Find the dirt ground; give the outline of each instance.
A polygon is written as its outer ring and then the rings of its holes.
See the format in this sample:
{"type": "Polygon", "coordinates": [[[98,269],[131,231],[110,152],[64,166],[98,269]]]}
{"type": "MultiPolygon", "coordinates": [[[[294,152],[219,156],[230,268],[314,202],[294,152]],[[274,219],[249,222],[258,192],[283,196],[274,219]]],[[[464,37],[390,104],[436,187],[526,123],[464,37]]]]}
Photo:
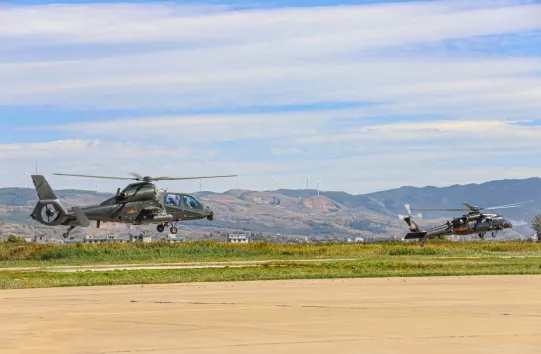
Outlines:
{"type": "Polygon", "coordinates": [[[308,280],[180,284],[14,290],[0,290],[0,353],[65,353],[69,354],[86,353],[100,354],[119,353],[237,353],[241,354],[332,353],[406,354],[431,353],[514,353],[518,354],[541,353],[541,276],[468,276],[460,277],[392,278],[331,280],[308,280]]]}

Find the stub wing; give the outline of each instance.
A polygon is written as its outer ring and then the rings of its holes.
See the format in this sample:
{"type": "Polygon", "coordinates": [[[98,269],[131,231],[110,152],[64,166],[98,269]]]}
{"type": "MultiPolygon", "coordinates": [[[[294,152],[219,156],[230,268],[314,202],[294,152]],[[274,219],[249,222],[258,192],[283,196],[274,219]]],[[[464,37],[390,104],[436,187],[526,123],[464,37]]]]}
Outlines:
{"type": "Polygon", "coordinates": [[[74,206],[72,209],[77,220],[79,225],[83,227],[87,227],[90,225],[90,221],[88,218],[81,209],[80,207],[74,206]]]}
{"type": "Polygon", "coordinates": [[[405,235],[404,239],[419,239],[424,238],[427,234],[427,232],[411,232],[405,235]]]}

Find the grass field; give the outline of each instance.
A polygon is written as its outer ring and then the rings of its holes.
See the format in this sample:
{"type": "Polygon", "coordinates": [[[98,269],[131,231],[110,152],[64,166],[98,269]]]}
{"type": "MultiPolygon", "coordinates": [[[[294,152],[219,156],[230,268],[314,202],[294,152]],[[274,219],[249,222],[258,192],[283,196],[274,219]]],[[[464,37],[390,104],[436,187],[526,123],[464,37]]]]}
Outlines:
{"type": "Polygon", "coordinates": [[[137,263],[142,264],[155,263],[260,260],[317,259],[340,258],[373,258],[393,256],[451,256],[455,257],[500,255],[519,256],[541,256],[541,243],[521,242],[517,241],[511,242],[454,242],[434,240],[421,247],[418,242],[406,243],[350,244],[273,244],[265,242],[257,242],[245,244],[237,244],[208,241],[199,241],[179,243],[156,242],[150,243],[115,243],[63,245],[45,244],[21,244],[6,242],[0,243],[0,267],[43,266],[59,265],[112,264],[137,263]]]}
{"type": "Polygon", "coordinates": [[[138,284],[209,281],[261,280],[266,279],[380,277],[458,275],[541,274],[541,244],[528,242],[462,242],[432,241],[421,248],[418,243],[402,244],[304,244],[294,245],[262,243],[234,244],[203,241],[171,244],[167,243],[149,243],[52,245],[0,243],[0,264],[4,269],[0,274],[0,289],[63,286],[138,284]],[[52,273],[38,269],[24,272],[8,269],[15,267],[47,267],[51,266],[117,264],[149,264],[193,262],[244,261],[273,261],[269,263],[245,268],[151,270],[124,270],[97,272],[52,273]],[[294,263],[287,260],[317,260],[310,263],[294,263]]]}

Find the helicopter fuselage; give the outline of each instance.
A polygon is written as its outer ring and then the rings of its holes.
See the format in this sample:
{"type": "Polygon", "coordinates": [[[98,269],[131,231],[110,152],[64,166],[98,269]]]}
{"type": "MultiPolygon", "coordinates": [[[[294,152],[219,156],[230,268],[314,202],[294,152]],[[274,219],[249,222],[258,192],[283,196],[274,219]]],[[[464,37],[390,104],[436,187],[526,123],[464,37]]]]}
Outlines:
{"type": "Polygon", "coordinates": [[[445,224],[426,230],[428,237],[432,236],[449,235],[456,235],[463,236],[473,234],[483,234],[487,232],[492,232],[512,228],[512,224],[503,216],[495,214],[479,214],[473,213],[471,214],[466,214],[459,218],[455,218],[451,221],[445,224]]]}
{"type": "MultiPolygon", "coordinates": [[[[174,223],[182,221],[204,219],[213,220],[214,213],[207,207],[190,194],[172,192],[168,192],[158,188],[153,183],[142,182],[131,184],[114,196],[97,205],[88,205],[79,207],[89,220],[98,221],[98,228],[101,222],[132,224],[137,225],[174,223]]],[[[36,220],[47,225],[60,225],[71,226],[77,224],[77,219],[73,210],[67,210],[66,214],[61,216],[59,221],[51,222],[36,220]]]]}

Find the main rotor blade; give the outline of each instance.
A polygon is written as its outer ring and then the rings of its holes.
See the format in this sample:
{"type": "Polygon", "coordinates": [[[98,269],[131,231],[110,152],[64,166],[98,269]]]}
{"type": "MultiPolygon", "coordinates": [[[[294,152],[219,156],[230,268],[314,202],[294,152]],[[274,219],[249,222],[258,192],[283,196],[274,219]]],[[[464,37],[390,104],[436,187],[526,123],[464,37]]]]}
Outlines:
{"type": "Polygon", "coordinates": [[[521,202],[509,204],[497,206],[490,207],[484,208],[481,209],[488,210],[501,209],[508,208],[519,207],[527,203],[533,202],[533,200],[531,200],[529,201],[521,202]]]}
{"type": "Polygon", "coordinates": [[[125,180],[134,180],[134,178],[119,177],[101,176],[88,175],[72,174],[53,173],[53,175],[68,176],[76,177],[95,178],[106,179],[125,180]]]}
{"type": "Polygon", "coordinates": [[[221,178],[230,177],[236,177],[239,175],[216,175],[214,176],[204,176],[184,177],[162,177],[150,178],[154,181],[167,180],[184,180],[203,179],[221,178]]]}
{"type": "Polygon", "coordinates": [[[482,209],[483,209],[483,208],[471,205],[470,203],[466,202],[462,203],[472,211],[478,211],[482,209]]]}
{"type": "Polygon", "coordinates": [[[135,172],[131,172],[130,174],[139,179],[143,179],[144,177],[141,175],[135,172]]]}
{"type": "Polygon", "coordinates": [[[411,210],[424,211],[470,211],[470,209],[462,208],[411,208],[411,210]]]}

